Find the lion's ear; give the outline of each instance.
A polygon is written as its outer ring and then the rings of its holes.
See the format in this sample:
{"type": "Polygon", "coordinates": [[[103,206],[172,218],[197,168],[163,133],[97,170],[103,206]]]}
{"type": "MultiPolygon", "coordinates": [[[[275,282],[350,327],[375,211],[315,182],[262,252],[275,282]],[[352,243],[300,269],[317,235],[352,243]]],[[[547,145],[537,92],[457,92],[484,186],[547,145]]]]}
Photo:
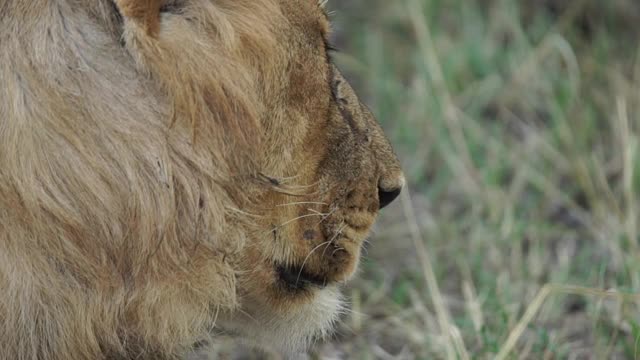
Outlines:
{"type": "Polygon", "coordinates": [[[163,1],[161,0],[114,0],[121,13],[126,19],[134,22],[143,29],[144,29],[149,36],[154,36],[159,32],[160,24],[160,11],[163,1]]]}

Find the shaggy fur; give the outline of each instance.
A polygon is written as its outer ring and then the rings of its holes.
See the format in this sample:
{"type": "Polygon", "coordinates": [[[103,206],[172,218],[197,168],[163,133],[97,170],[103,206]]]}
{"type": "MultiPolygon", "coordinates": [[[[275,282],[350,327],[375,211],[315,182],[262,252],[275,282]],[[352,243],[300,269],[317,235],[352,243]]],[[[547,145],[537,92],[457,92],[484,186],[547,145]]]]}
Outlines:
{"type": "Polygon", "coordinates": [[[378,190],[393,191],[402,187],[402,175],[397,160],[377,124],[330,61],[326,48],[329,24],[317,0],[0,0],[0,311],[0,350],[2,358],[22,360],[93,359],[175,359],[218,329],[291,351],[328,332],[340,309],[339,284],[351,277],[357,266],[361,246],[379,209],[378,190]]]}

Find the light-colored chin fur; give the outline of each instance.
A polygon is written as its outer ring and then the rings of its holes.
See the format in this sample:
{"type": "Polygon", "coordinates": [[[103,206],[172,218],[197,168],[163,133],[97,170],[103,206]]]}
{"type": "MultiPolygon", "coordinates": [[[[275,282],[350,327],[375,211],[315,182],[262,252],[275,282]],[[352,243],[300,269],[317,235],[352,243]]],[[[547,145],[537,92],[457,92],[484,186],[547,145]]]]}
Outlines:
{"type": "Polygon", "coordinates": [[[295,304],[283,311],[276,311],[268,305],[259,301],[249,301],[242,310],[232,314],[220,315],[216,326],[237,337],[239,341],[249,346],[254,346],[279,352],[286,356],[291,357],[309,348],[314,341],[326,338],[331,335],[335,324],[345,309],[342,295],[337,286],[330,286],[321,290],[316,290],[309,302],[304,304],[295,304]]]}

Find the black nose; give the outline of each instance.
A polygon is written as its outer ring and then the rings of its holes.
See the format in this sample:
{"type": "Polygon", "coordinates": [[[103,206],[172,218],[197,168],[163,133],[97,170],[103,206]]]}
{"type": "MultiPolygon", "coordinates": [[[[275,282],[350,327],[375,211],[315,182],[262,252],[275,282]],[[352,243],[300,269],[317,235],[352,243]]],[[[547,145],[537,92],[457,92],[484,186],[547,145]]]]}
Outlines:
{"type": "Polygon", "coordinates": [[[401,192],[401,187],[390,189],[384,189],[379,187],[378,189],[379,203],[379,208],[381,209],[387,206],[397,198],[401,192]]]}

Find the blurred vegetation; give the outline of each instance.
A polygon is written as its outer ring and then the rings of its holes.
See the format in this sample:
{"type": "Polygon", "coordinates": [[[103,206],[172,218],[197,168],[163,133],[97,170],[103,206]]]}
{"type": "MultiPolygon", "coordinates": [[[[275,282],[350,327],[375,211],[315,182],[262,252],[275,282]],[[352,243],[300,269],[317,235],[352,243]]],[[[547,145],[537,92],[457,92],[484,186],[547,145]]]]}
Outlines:
{"type": "Polygon", "coordinates": [[[314,356],[357,359],[640,359],[640,297],[640,262],[640,152],[638,141],[640,133],[640,3],[634,0],[601,1],[507,0],[352,0],[329,2],[334,11],[336,59],[361,96],[380,119],[401,158],[409,180],[410,194],[384,212],[373,238],[359,280],[349,289],[353,310],[333,342],[319,346],[314,356]]]}
{"type": "MultiPolygon", "coordinates": [[[[332,341],[318,345],[308,357],[322,359],[640,359],[640,3],[636,0],[329,0],[335,27],[334,44],[341,50],[333,57],[383,125],[402,161],[410,185],[400,200],[384,210],[370,243],[358,279],[346,289],[352,308],[332,341]]],[[[235,357],[245,359],[254,356],[244,352],[235,357]]]]}

